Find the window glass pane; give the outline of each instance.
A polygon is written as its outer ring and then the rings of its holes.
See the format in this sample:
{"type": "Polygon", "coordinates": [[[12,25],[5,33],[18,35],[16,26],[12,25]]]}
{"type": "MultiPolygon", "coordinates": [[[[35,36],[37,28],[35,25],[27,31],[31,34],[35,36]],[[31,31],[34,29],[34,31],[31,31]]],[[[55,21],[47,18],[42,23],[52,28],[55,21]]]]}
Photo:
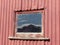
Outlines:
{"type": "Polygon", "coordinates": [[[17,17],[17,32],[41,32],[42,28],[42,14],[40,13],[33,13],[29,14],[18,14],[17,17]]]}

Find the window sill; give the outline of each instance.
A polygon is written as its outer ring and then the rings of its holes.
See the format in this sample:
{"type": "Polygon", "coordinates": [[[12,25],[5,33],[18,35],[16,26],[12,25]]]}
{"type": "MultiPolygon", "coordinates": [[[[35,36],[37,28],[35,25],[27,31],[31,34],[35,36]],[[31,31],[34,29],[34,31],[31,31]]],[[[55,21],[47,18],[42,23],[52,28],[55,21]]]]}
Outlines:
{"type": "Polygon", "coordinates": [[[7,37],[11,40],[40,40],[49,41],[51,39],[47,38],[42,38],[44,37],[38,38],[26,38],[14,37],[7,37]]]}

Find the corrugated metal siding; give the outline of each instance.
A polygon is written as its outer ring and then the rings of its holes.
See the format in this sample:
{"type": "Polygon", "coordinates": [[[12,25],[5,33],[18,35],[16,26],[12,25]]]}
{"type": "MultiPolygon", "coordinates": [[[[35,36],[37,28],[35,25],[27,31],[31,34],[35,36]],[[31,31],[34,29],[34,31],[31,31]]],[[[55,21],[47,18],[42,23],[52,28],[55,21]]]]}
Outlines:
{"type": "Polygon", "coordinates": [[[59,7],[60,9],[59,3],[60,5],[60,1],[58,0],[0,0],[0,45],[60,45],[59,41],[60,43],[60,37],[59,33],[60,35],[59,31],[60,33],[60,27],[59,29],[60,25],[60,19],[59,21],[60,17],[60,11],[59,7]],[[39,9],[43,7],[47,8],[45,9],[44,22],[44,23],[45,37],[49,37],[50,39],[50,41],[44,41],[46,42],[42,41],[31,41],[27,40],[29,41],[23,40],[9,40],[8,38],[9,36],[13,36],[14,32],[13,34],[14,28],[14,15],[15,17],[14,12],[16,10],[28,10],[39,9]]]}

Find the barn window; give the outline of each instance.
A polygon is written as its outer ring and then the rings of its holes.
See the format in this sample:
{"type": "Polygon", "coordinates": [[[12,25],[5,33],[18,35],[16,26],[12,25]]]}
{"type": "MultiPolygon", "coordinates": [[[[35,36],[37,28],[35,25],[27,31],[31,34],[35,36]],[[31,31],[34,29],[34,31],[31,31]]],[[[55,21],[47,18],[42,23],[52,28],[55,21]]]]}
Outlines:
{"type": "Polygon", "coordinates": [[[43,29],[44,25],[43,27],[44,19],[44,11],[43,11],[37,10],[39,11],[25,11],[19,12],[21,11],[16,11],[16,15],[15,18],[16,16],[15,20],[16,18],[15,24],[15,28],[16,32],[15,30],[14,33],[15,35],[12,37],[8,37],[11,39],[35,39],[40,40],[38,39],[43,40],[49,40],[49,38],[45,38],[44,35],[44,27],[43,29]]]}
{"type": "Polygon", "coordinates": [[[21,32],[26,33],[28,33],[26,32],[31,33],[38,33],[36,32],[41,33],[42,31],[42,14],[37,12],[38,13],[34,13],[24,14],[18,14],[17,17],[17,33],[23,33],[21,32]]]}
{"type": "Polygon", "coordinates": [[[24,12],[16,12],[16,29],[15,27],[16,31],[14,32],[16,32],[16,36],[19,37],[25,38],[23,37],[29,38],[33,38],[31,37],[35,38],[38,37],[43,37],[43,12],[41,11],[28,11],[24,12]]]}

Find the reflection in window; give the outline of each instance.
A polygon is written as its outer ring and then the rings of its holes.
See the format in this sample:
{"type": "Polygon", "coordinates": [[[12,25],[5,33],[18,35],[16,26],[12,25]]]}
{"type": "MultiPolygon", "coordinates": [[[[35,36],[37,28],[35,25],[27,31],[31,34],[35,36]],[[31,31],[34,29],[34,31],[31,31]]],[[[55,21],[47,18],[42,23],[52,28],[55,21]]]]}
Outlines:
{"type": "Polygon", "coordinates": [[[17,32],[41,32],[42,30],[42,14],[40,13],[30,13],[32,14],[28,13],[30,14],[18,14],[17,17],[17,32]]]}

